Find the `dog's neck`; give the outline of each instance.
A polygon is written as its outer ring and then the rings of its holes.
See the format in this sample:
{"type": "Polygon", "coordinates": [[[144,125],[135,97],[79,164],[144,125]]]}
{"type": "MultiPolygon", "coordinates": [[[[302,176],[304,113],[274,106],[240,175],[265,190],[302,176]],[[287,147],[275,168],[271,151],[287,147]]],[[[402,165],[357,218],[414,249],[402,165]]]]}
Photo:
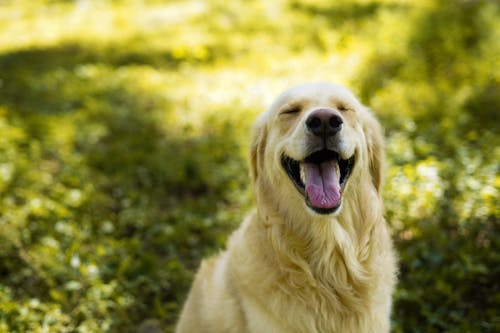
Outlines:
{"type": "MultiPolygon", "coordinates": [[[[257,204],[258,221],[268,230],[280,230],[272,232],[280,234],[285,242],[289,242],[291,247],[297,247],[296,251],[305,255],[304,260],[309,252],[316,254],[320,251],[327,251],[332,245],[343,251],[351,250],[361,252],[371,236],[370,230],[377,224],[384,223],[381,196],[373,189],[367,189],[360,193],[353,192],[345,196],[340,212],[336,215],[323,215],[315,214],[304,207],[303,211],[298,214],[296,210],[290,210],[287,205],[282,205],[268,193],[272,193],[264,185],[260,185],[261,193],[256,196],[267,203],[263,204],[257,204]],[[370,209],[358,209],[368,202],[372,203],[376,201],[380,203],[376,205],[369,205],[370,209]],[[304,251],[300,251],[300,247],[304,247],[304,251]]],[[[363,261],[363,255],[359,259],[363,261]]]]}
{"type": "MultiPolygon", "coordinates": [[[[350,196],[345,197],[342,209],[338,216],[315,216],[306,211],[299,215],[289,216],[286,210],[279,212],[279,205],[258,205],[257,217],[254,221],[266,236],[260,238],[263,243],[258,245],[274,258],[273,264],[279,266],[289,282],[289,287],[316,290],[327,299],[335,299],[347,308],[352,308],[352,304],[359,301],[358,294],[362,294],[368,285],[370,279],[368,266],[373,264],[373,254],[374,232],[374,227],[384,223],[382,211],[354,209],[368,200],[381,200],[375,192],[367,191],[362,197],[350,196]]],[[[260,197],[269,200],[269,196],[261,194],[260,197]]]]}

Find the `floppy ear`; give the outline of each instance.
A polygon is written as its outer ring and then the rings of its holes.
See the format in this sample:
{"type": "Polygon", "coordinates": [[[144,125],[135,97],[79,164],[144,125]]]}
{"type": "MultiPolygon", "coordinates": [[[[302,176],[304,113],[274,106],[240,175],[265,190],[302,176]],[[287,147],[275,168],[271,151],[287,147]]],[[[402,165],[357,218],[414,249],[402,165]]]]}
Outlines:
{"type": "Polygon", "coordinates": [[[259,175],[258,170],[263,168],[263,157],[265,149],[267,138],[267,131],[264,124],[263,116],[260,116],[257,120],[253,128],[252,134],[252,138],[250,150],[250,172],[251,178],[254,183],[257,181],[259,175]]]}
{"type": "Polygon", "coordinates": [[[377,120],[371,111],[367,109],[367,114],[363,126],[367,142],[368,152],[369,166],[372,179],[375,189],[380,193],[383,185],[385,169],[385,161],[384,144],[382,128],[377,120]]]}

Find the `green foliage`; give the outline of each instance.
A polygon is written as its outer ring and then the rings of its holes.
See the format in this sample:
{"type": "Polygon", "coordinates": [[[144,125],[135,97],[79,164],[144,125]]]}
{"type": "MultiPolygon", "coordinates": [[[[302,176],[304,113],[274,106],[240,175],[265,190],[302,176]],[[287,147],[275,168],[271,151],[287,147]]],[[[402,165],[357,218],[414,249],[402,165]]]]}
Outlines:
{"type": "Polygon", "coordinates": [[[226,238],[252,206],[246,159],[250,127],[255,117],[283,89],[298,82],[317,80],[337,81],[350,86],[378,113],[387,133],[388,172],[385,191],[387,219],[392,226],[401,261],[400,282],[394,299],[393,332],[499,332],[498,310],[500,306],[499,177],[500,141],[498,124],[500,31],[499,6],[493,1],[433,1],[349,0],[338,2],[304,0],[290,1],[208,1],[204,2],[150,1],[36,1],[0,1],[0,332],[120,332],[135,331],[143,322],[171,332],[199,260],[223,247],[226,238]]]}

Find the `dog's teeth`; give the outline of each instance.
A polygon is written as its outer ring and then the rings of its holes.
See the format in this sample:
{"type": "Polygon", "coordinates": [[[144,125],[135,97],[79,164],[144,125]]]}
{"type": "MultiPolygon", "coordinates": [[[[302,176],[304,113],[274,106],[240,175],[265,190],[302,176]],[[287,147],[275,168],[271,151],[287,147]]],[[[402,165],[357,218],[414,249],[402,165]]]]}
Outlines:
{"type": "Polygon", "coordinates": [[[300,178],[303,184],[305,184],[306,183],[305,178],[304,164],[302,163],[300,163],[300,178]]]}
{"type": "Polygon", "coordinates": [[[334,162],[335,167],[335,171],[336,171],[338,177],[340,178],[341,174],[340,173],[340,168],[339,163],[337,160],[335,164],[334,162]]]}

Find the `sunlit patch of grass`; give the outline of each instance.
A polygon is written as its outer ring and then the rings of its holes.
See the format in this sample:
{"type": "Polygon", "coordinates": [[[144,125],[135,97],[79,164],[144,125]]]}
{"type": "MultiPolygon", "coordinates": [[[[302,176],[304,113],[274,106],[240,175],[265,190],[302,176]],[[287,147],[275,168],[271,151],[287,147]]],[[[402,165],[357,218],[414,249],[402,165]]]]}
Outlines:
{"type": "Polygon", "coordinates": [[[8,1],[0,6],[0,26],[3,31],[0,40],[3,50],[48,46],[69,42],[106,42],[124,40],[137,35],[165,33],[171,40],[181,30],[177,28],[181,24],[187,24],[192,20],[206,12],[206,7],[203,2],[193,1],[150,5],[146,3],[131,1],[114,2],[110,1],[43,1],[8,1]]]}

